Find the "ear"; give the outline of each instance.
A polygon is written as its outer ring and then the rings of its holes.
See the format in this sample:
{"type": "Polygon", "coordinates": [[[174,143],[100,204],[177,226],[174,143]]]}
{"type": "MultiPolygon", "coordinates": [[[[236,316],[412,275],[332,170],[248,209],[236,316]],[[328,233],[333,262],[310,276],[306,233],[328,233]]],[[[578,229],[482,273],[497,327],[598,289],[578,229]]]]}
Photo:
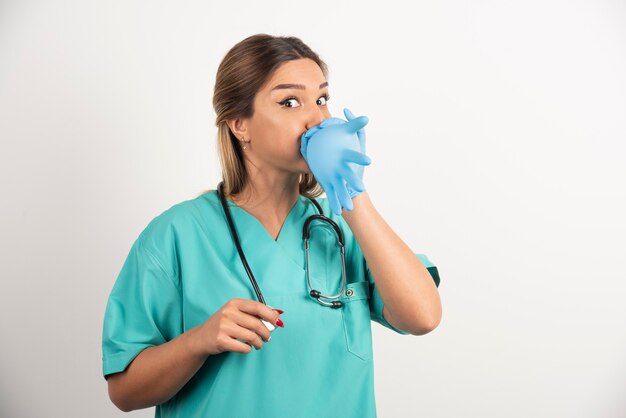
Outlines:
{"type": "Polygon", "coordinates": [[[244,136],[245,138],[249,139],[247,133],[247,126],[246,119],[238,118],[227,121],[228,126],[232,132],[237,138],[241,140],[244,136]]]}

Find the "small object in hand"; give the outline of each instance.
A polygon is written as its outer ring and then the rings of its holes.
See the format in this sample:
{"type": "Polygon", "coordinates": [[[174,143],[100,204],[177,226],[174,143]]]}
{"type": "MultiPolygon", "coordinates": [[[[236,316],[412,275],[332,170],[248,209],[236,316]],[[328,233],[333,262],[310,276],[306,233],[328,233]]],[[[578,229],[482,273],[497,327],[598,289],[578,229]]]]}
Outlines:
{"type": "Polygon", "coordinates": [[[264,320],[261,320],[262,322],[271,333],[276,327],[270,323],[264,320]]]}
{"type": "MultiPolygon", "coordinates": [[[[268,330],[271,332],[275,329],[276,329],[276,326],[262,319],[261,320],[268,330]]],[[[272,308],[271,306],[267,305],[269,308],[275,310],[279,312],[279,314],[282,314],[284,312],[281,310],[272,308]]]]}

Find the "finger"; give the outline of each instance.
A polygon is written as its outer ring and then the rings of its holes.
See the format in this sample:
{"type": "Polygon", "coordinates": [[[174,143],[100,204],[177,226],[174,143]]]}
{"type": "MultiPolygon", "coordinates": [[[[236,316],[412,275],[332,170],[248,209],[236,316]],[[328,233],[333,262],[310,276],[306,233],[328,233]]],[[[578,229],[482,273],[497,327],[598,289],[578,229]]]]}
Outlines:
{"type": "Polygon", "coordinates": [[[310,128],[302,135],[303,137],[305,136],[309,138],[316,132],[320,129],[321,129],[319,125],[317,125],[310,128]]]}
{"type": "Polygon", "coordinates": [[[314,126],[305,132],[301,137],[301,144],[300,149],[301,147],[301,152],[306,159],[306,153],[308,145],[310,139],[315,133],[321,129],[319,126],[314,126]]]}
{"type": "MultiPolygon", "coordinates": [[[[357,131],[357,135],[359,143],[361,153],[365,153],[366,152],[365,147],[365,130],[362,128],[357,131]]],[[[344,113],[349,122],[350,121],[356,117],[353,114],[348,108],[344,108],[344,113]]]]}
{"type": "Polygon", "coordinates": [[[275,324],[280,315],[277,311],[270,307],[260,302],[252,300],[246,299],[240,299],[237,308],[242,312],[258,319],[259,318],[265,320],[271,324],[275,324]]]}
{"type": "Polygon", "coordinates": [[[353,205],[352,200],[346,187],[344,178],[339,178],[339,183],[336,188],[336,193],[341,203],[342,207],[344,207],[347,211],[351,211],[353,209],[353,205]]]}
{"type": "Polygon", "coordinates": [[[371,158],[366,155],[355,150],[349,149],[344,149],[341,153],[341,157],[343,161],[355,163],[361,165],[371,165],[371,158]]]}
{"type": "Polygon", "coordinates": [[[338,199],[336,195],[335,194],[334,188],[332,184],[328,184],[327,187],[329,190],[326,191],[327,199],[329,203],[329,205],[333,213],[337,215],[341,215],[341,207],[338,199]]]}
{"type": "Polygon", "coordinates": [[[318,129],[319,131],[319,127],[315,127],[308,130],[308,131],[301,135],[300,140],[301,142],[300,147],[300,151],[304,158],[306,159],[307,150],[308,144],[310,137],[314,135],[314,134],[318,129]]]}
{"type": "Polygon", "coordinates": [[[364,129],[359,129],[361,130],[357,131],[357,135],[359,143],[360,152],[364,154],[366,153],[365,142],[365,133],[364,129]]]}
{"type": "Polygon", "coordinates": [[[252,345],[246,342],[242,342],[232,337],[227,339],[227,340],[224,344],[224,348],[226,351],[233,352],[248,353],[252,351],[252,345]]]}
{"type": "Polygon", "coordinates": [[[350,167],[346,166],[342,166],[339,170],[341,175],[349,186],[351,187],[356,191],[361,192],[365,191],[365,187],[363,181],[354,172],[350,167]]]}
{"type": "Polygon", "coordinates": [[[268,341],[272,331],[277,327],[273,324],[259,317],[248,314],[241,312],[241,317],[239,315],[235,321],[238,325],[250,330],[254,332],[260,336],[264,341],[268,341]]]}
{"type": "Polygon", "coordinates": [[[309,139],[310,138],[306,137],[304,135],[301,137],[300,152],[305,159],[307,159],[307,150],[309,139]]]}
{"type": "Polygon", "coordinates": [[[347,122],[346,121],[345,128],[352,132],[356,132],[360,129],[364,127],[369,121],[368,117],[366,116],[359,116],[347,122]]]}
{"type": "Polygon", "coordinates": [[[231,337],[248,344],[254,346],[257,350],[262,348],[263,344],[262,337],[254,331],[242,326],[236,326],[231,333],[231,337]]]}

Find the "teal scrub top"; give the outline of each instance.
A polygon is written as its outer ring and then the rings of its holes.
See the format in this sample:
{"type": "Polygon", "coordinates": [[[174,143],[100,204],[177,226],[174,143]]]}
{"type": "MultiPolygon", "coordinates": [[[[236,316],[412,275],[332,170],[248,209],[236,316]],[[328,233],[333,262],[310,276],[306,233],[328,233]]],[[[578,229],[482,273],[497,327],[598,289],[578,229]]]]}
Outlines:
{"type": "MultiPolygon", "coordinates": [[[[272,340],[250,353],[226,352],[208,357],[202,367],[178,393],[169,400],[156,406],[155,417],[181,418],[198,417],[214,418],[237,417],[324,417],[361,418],[376,417],[371,319],[402,335],[406,335],[383,318],[383,303],[359,246],[345,220],[331,212],[326,198],[317,198],[327,216],[336,222],[344,233],[347,286],[340,299],[345,305],[338,309],[323,306],[308,295],[302,230],[305,218],[319,212],[308,198],[301,195],[288,215],[276,241],[256,218],[227,199],[243,250],[267,304],[285,311],[281,316],[285,326],[272,332],[272,340]]],[[[103,324],[102,355],[104,376],[123,371],[144,348],[162,344],[203,323],[233,297],[258,300],[234,244],[216,191],[212,190],[192,199],[174,205],[156,217],[146,226],[132,246],[108,298],[103,324]]],[[[334,230],[321,221],[311,223],[309,261],[312,286],[326,295],[336,295],[341,289],[341,260],[334,230]]],[[[416,254],[428,269],[438,287],[439,279],[437,268],[422,254],[416,254]]]]}

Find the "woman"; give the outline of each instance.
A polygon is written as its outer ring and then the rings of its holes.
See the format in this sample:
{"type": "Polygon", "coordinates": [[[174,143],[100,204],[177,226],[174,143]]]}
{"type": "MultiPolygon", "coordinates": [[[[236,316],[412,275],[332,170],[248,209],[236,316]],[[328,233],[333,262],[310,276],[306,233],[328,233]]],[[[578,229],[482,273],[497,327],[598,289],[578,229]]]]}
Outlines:
{"type": "MultiPolygon", "coordinates": [[[[323,137],[346,121],[331,118],[326,103],[328,99],[327,68],[320,58],[297,38],[259,34],[241,41],[230,50],[218,68],[213,102],[217,117],[219,150],[223,171],[221,187],[171,207],[151,221],[134,243],[111,292],[106,308],[103,333],[103,369],[112,402],[124,412],[156,405],[156,417],[376,417],[374,394],[371,319],[401,334],[423,335],[436,327],[441,317],[437,270],[424,255],[415,256],[378,214],[360,180],[348,186],[351,201],[346,203],[346,190],[333,190],[332,200],[345,206],[341,216],[331,211],[328,199],[316,198],[324,212],[339,228],[318,219],[311,223],[308,250],[303,247],[304,220],[319,212],[311,199],[323,193],[304,156],[309,145],[310,163],[323,137]],[[343,269],[337,231],[346,243],[343,269]],[[336,299],[313,298],[311,288],[336,299]],[[258,283],[258,292],[248,275],[248,268],[258,283]],[[242,254],[237,247],[231,228],[238,236],[242,254]]],[[[361,127],[358,138],[364,152],[364,132],[361,127]]],[[[315,167],[323,166],[318,156],[315,167]]]]}

